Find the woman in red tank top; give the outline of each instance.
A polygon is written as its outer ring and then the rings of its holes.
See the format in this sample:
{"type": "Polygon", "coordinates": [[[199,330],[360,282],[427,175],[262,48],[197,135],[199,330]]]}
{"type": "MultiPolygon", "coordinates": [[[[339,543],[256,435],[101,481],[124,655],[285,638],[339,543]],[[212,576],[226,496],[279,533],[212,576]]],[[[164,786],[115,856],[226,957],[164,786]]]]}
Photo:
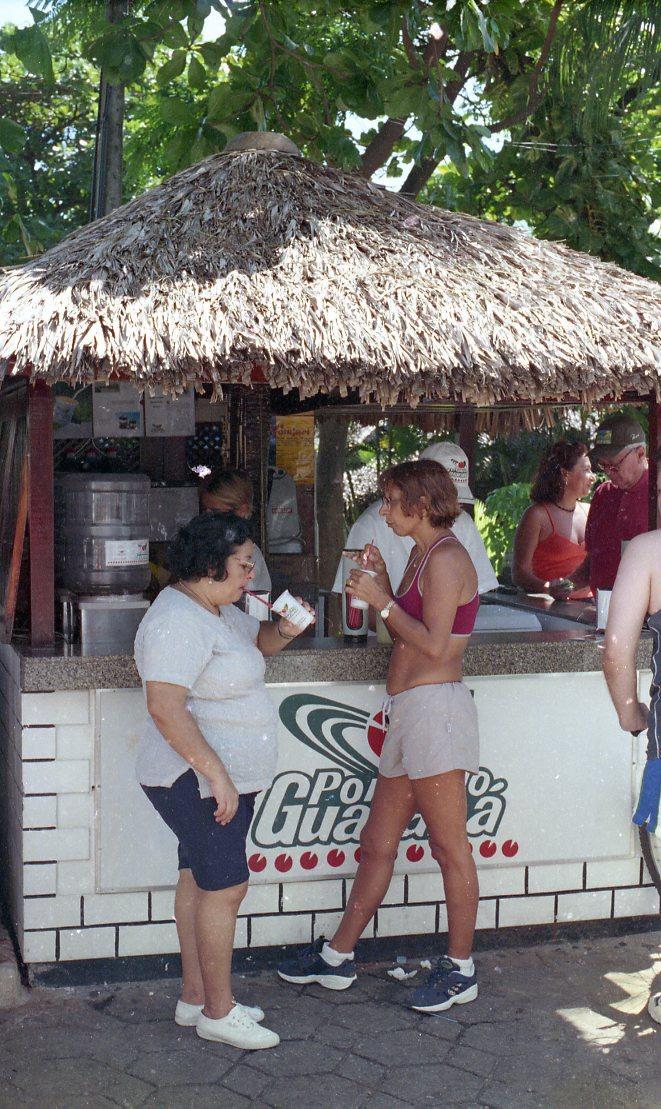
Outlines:
{"type": "Polygon", "coordinates": [[[570,443],[564,440],[556,443],[542,460],[531,489],[533,504],[524,514],[518,526],[514,544],[513,581],[529,593],[548,593],[556,599],[583,599],[591,594],[582,580],[581,568],[586,559],[585,536],[588,505],[580,502],[589,492],[594,480],[587,449],[583,443],[570,443]],[[574,579],[578,589],[567,585],[567,579],[574,579]]]}
{"type": "Polygon", "coordinates": [[[355,979],[351,963],[353,948],[388,889],[402,836],[416,811],[421,812],[427,827],[432,855],[441,867],[448,917],[448,947],[426,984],[413,992],[412,1007],[433,1012],[475,999],[477,985],[471,953],[478,899],[477,874],[467,834],[466,774],[479,770],[477,715],[471,694],[462,681],[462,659],[478,610],[477,576],[469,555],[449,529],[459,512],[456,489],[445,468],[430,459],[394,466],[382,476],[382,516],[397,535],[411,537],[415,543],[402,581],[395,592],[379,551],[366,547],[364,567],[377,572],[373,578],[356,569],[350,574],[347,590],[381,613],[394,644],[389,665],[384,715],[387,730],[380,758],[378,778],[368,819],[362,833],[360,863],[344,916],[331,941],[278,971],[289,982],[315,981],[330,988],[343,988],[355,979]]]}

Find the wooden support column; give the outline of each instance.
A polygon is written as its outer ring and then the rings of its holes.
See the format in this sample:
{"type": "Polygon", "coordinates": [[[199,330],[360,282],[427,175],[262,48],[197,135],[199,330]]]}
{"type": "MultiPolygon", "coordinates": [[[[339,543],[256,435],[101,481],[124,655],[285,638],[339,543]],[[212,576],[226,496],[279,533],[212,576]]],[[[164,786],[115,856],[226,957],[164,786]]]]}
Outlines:
{"type": "Polygon", "coordinates": [[[651,395],[648,404],[649,448],[649,529],[654,531],[660,523],[657,506],[657,492],[660,468],[657,462],[657,455],[661,446],[661,405],[655,395],[651,395]]]}
{"type": "MultiPolygon", "coordinates": [[[[459,445],[467,456],[469,465],[469,481],[474,481],[474,466],[476,455],[476,440],[477,436],[476,427],[476,413],[474,407],[467,407],[460,410],[458,417],[458,435],[459,445]]],[[[462,506],[469,514],[473,515],[473,506],[467,504],[462,506]]]]}
{"type": "Polygon", "coordinates": [[[29,528],[30,581],[30,612],[31,646],[36,647],[52,646],[54,642],[55,595],[54,578],[54,493],[53,470],[53,410],[52,389],[41,381],[30,387],[28,418],[29,486],[28,520],[29,528]]]}

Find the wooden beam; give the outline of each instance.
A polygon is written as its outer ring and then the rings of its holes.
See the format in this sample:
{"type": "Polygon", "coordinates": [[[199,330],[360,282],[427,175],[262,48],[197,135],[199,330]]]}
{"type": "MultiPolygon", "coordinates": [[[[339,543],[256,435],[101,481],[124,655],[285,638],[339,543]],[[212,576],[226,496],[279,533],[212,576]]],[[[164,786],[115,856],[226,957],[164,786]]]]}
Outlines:
{"type": "Polygon", "coordinates": [[[649,458],[649,530],[655,530],[661,522],[659,518],[657,492],[659,476],[659,461],[657,457],[661,443],[661,405],[655,395],[651,395],[648,404],[649,458]]]}
{"type": "Polygon", "coordinates": [[[31,643],[34,648],[52,646],[54,642],[55,597],[54,576],[54,501],[53,446],[53,401],[51,388],[42,382],[36,382],[30,389],[28,424],[29,480],[29,500],[28,504],[30,571],[30,613],[31,643]]]}

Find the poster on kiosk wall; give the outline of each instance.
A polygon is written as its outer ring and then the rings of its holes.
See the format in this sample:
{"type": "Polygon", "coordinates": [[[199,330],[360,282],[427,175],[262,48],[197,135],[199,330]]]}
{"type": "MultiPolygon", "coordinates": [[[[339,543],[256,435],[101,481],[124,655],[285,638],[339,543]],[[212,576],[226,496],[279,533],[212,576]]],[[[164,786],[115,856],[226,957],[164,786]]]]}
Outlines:
{"type": "MultiPolygon", "coordinates": [[[[480,726],[480,768],[466,782],[469,839],[479,870],[633,857],[635,845],[631,816],[644,760],[638,747],[620,731],[599,672],[468,677],[465,682],[475,698],[480,726]]],[[[247,843],[247,855],[252,883],[273,883],[355,874],[361,835],[376,784],[380,751],[385,737],[381,712],[385,691],[384,684],[354,681],[283,684],[268,687],[279,715],[277,772],[270,788],[258,795],[247,843]]],[[[99,740],[96,783],[103,801],[98,809],[96,840],[99,891],[109,892],[173,886],[176,881],[177,854],[174,836],[151,807],[134,778],[135,753],[146,707],[140,689],[98,691],[99,740]],[[149,852],[135,853],[135,843],[149,843],[149,852]]],[[[401,840],[396,865],[397,873],[438,875],[423,818],[415,814],[401,840]]],[[[437,720],[441,734],[448,723],[437,720]]]]}

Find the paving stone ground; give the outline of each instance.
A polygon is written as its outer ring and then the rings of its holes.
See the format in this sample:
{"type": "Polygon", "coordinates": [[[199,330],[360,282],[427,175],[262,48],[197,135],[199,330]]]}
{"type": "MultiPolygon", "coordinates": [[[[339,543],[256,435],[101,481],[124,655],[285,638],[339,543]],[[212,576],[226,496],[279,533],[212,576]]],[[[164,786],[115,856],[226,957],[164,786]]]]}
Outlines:
{"type": "Polygon", "coordinates": [[[454,1008],[444,1017],[419,1015],[406,1006],[416,978],[400,984],[386,974],[389,964],[361,964],[359,981],[345,993],[332,993],[315,986],[300,988],[280,983],[270,971],[236,976],[238,999],[263,1006],[283,1041],[275,1050],[248,1053],[200,1040],[193,1029],[178,1029],[172,1019],[178,984],[172,980],[89,987],[32,990],[25,1004],[0,1012],[0,1105],[75,1109],[111,1105],[201,1109],[249,1105],[285,1107],[393,1107],[411,1105],[498,1107],[566,1107],[570,1109],[658,1109],[661,1105],[661,1029],[645,1012],[650,990],[661,990],[661,932],[491,951],[478,955],[480,995],[476,1003],[454,1008]]]}

